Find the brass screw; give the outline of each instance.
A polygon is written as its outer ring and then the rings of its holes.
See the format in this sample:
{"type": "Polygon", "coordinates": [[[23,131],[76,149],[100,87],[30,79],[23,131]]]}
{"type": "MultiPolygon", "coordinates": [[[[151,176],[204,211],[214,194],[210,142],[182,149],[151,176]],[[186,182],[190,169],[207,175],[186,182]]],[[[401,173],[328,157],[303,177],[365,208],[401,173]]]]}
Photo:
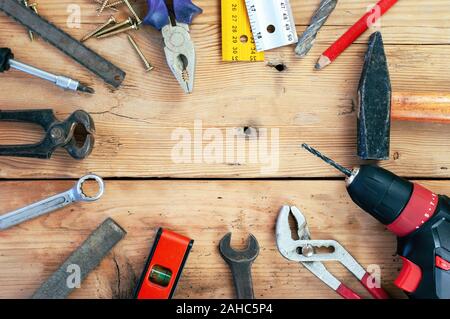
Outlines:
{"type": "Polygon", "coordinates": [[[81,40],[81,42],[83,42],[89,39],[105,28],[109,25],[117,22],[114,16],[110,16],[110,18],[104,23],[99,26],[94,30],[93,30],[84,36],[81,40]]]}
{"type": "Polygon", "coordinates": [[[98,15],[100,15],[104,10],[109,1],[110,0],[104,0],[97,14],[98,15]]]}
{"type": "Polygon", "coordinates": [[[153,70],[153,66],[151,64],[146,58],[141,50],[133,38],[129,35],[127,35],[127,37],[129,41],[137,53],[144,64],[145,68],[145,71],[148,72],[152,70],[153,70]]]}
{"type": "Polygon", "coordinates": [[[31,8],[37,15],[38,13],[38,8],[37,10],[38,5],[37,3],[33,3],[28,6],[31,8]]]}
{"type": "MultiPolygon", "coordinates": [[[[113,3],[108,3],[105,7],[105,9],[109,9],[115,12],[117,12],[120,10],[117,10],[114,6],[118,5],[120,3],[116,3],[120,1],[117,1],[113,3]]],[[[94,0],[95,2],[99,4],[103,4],[103,0],[94,0]]],[[[97,8],[97,14],[100,9],[101,8],[97,8]]]]}
{"type": "Polygon", "coordinates": [[[129,10],[135,18],[136,21],[138,25],[142,23],[142,21],[136,13],[135,11],[128,0],[123,0],[124,4],[125,3],[129,10]]]}
{"type": "MultiPolygon", "coordinates": [[[[34,33],[30,30],[28,30],[28,34],[29,34],[30,41],[33,41],[34,39],[34,33]]],[[[27,0],[23,0],[23,5],[28,8],[30,8],[30,7],[27,0]]]]}
{"type": "Polygon", "coordinates": [[[123,26],[130,25],[128,26],[133,25],[133,21],[131,17],[129,17],[129,18],[108,28],[106,28],[99,32],[95,34],[95,37],[99,38],[98,37],[104,34],[112,32],[123,27],[123,26]]]}
{"type": "Polygon", "coordinates": [[[138,30],[139,28],[137,24],[132,24],[132,25],[113,31],[96,36],[97,40],[98,39],[109,37],[115,35],[131,30],[138,30]]]}
{"type": "Polygon", "coordinates": [[[107,4],[105,7],[105,8],[109,8],[114,7],[118,5],[123,5],[124,3],[124,1],[123,0],[119,0],[117,1],[116,1],[112,3],[107,4]]]}

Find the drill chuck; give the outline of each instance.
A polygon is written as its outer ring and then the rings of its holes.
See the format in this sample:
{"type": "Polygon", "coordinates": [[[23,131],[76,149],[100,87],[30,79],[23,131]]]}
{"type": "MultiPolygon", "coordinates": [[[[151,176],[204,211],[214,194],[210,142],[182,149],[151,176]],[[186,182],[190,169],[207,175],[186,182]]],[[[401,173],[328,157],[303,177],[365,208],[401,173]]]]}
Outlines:
{"type": "Polygon", "coordinates": [[[364,165],[354,169],[351,176],[347,178],[347,189],[350,196],[355,203],[378,220],[384,225],[388,225],[392,223],[399,217],[411,198],[414,186],[411,182],[401,178],[386,170],[377,166],[368,165],[364,165]]]}

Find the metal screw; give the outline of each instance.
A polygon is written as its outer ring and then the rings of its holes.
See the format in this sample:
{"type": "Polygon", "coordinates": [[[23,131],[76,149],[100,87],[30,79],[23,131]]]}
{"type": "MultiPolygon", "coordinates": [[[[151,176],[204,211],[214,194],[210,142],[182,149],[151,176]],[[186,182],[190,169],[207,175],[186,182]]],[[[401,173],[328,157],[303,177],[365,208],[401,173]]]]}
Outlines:
{"type": "MultiPolygon", "coordinates": [[[[111,5],[109,4],[105,6],[105,10],[107,8],[115,12],[118,12],[119,10],[113,6],[109,6],[111,5]]],[[[102,3],[103,5],[103,1],[101,0],[93,0],[97,3],[101,5],[102,3]]],[[[98,12],[100,8],[97,8],[96,11],[98,12]]]]}
{"type": "Polygon", "coordinates": [[[105,7],[105,8],[109,8],[114,7],[118,5],[123,5],[124,3],[124,1],[123,0],[119,0],[117,1],[116,1],[112,3],[107,4],[105,7]]]}
{"type": "Polygon", "coordinates": [[[142,23],[142,21],[136,13],[135,11],[131,5],[128,0],[123,0],[124,4],[125,3],[129,10],[135,18],[136,21],[138,25],[142,23]]]}
{"type": "Polygon", "coordinates": [[[112,26],[108,28],[103,29],[103,30],[95,34],[95,37],[99,38],[98,37],[104,34],[112,32],[123,27],[124,26],[129,25],[129,26],[134,24],[132,19],[130,16],[127,20],[123,21],[112,26]]]}
{"type": "Polygon", "coordinates": [[[148,72],[152,70],[153,70],[153,66],[151,64],[146,58],[141,50],[133,38],[129,35],[127,35],[129,41],[137,53],[144,64],[145,68],[145,71],[148,72]]]}
{"type": "MultiPolygon", "coordinates": [[[[33,41],[34,39],[34,33],[30,30],[28,30],[28,34],[29,34],[30,41],[33,41]]],[[[30,8],[30,7],[27,0],[24,0],[22,1],[24,6],[28,8],[30,8]]]]}
{"type": "Polygon", "coordinates": [[[109,1],[110,0],[104,0],[97,14],[98,15],[100,15],[104,10],[109,1]]]}
{"type": "Polygon", "coordinates": [[[116,30],[111,32],[105,33],[101,35],[96,36],[97,39],[105,38],[108,37],[131,30],[138,30],[139,28],[137,24],[133,24],[127,27],[116,30]]]}
{"type": "Polygon", "coordinates": [[[106,28],[107,26],[111,24],[116,23],[116,20],[114,16],[110,16],[110,18],[104,23],[99,26],[94,30],[93,30],[84,36],[81,40],[81,42],[83,42],[89,39],[95,35],[99,32],[106,28]]]}

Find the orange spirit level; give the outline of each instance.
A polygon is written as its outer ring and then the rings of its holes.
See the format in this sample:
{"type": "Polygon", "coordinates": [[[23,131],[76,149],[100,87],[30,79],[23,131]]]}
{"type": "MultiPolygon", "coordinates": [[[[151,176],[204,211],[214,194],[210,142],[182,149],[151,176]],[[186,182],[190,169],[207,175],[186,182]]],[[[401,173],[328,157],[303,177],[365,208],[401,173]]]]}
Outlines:
{"type": "Polygon", "coordinates": [[[194,241],[188,238],[173,232],[160,228],[157,233],[155,241],[138,284],[135,291],[135,298],[140,299],[171,299],[173,295],[192,246],[194,241]]]}

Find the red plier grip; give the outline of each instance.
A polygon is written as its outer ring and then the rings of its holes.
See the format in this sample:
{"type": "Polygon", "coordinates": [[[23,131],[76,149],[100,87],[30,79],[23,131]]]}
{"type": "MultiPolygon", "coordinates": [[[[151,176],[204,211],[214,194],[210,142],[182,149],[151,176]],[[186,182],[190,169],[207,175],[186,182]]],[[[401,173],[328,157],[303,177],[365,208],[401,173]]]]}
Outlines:
{"type": "Polygon", "coordinates": [[[371,282],[371,276],[370,274],[366,272],[366,273],[361,280],[361,283],[372,296],[373,298],[378,299],[390,299],[388,294],[387,293],[383,288],[379,287],[373,287],[373,285],[371,282]]]}
{"type": "Polygon", "coordinates": [[[362,297],[358,295],[358,294],[348,287],[342,283],[341,283],[336,292],[345,299],[362,299],[362,297]]]}

